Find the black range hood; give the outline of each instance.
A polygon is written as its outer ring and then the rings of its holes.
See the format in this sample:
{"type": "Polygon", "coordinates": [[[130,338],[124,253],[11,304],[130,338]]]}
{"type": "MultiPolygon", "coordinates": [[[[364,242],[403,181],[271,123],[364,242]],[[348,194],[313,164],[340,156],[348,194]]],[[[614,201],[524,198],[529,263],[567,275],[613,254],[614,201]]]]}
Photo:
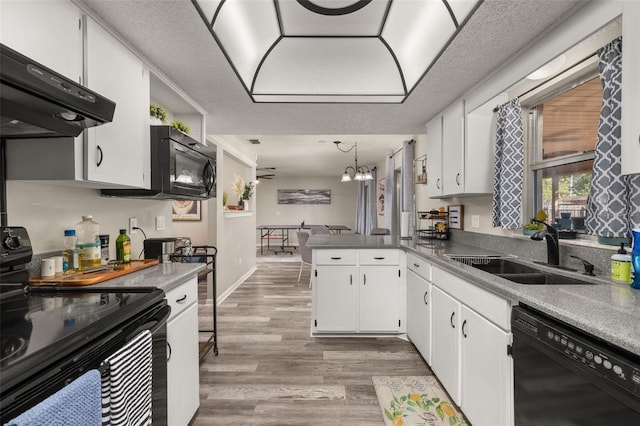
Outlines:
{"type": "Polygon", "coordinates": [[[0,43],[0,108],[1,124],[0,137],[7,138],[71,136],[76,137],[86,128],[97,126],[112,121],[115,109],[115,103],[0,43]]]}

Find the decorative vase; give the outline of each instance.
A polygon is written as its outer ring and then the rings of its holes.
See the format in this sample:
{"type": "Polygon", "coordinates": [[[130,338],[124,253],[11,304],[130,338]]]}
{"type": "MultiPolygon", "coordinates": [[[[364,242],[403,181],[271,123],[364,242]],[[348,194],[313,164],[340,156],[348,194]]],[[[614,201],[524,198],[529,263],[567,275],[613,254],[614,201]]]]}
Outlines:
{"type": "Polygon", "coordinates": [[[243,209],[244,211],[248,211],[249,209],[249,200],[242,200],[243,204],[243,209]]]}

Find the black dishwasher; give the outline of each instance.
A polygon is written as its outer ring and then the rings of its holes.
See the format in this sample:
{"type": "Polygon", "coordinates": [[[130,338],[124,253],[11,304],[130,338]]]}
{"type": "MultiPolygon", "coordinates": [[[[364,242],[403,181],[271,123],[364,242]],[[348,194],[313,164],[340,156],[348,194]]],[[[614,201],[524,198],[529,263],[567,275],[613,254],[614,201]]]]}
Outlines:
{"type": "Polygon", "coordinates": [[[609,344],[597,338],[524,305],[513,307],[512,314],[514,375],[514,405],[516,425],[560,425],[564,426],[615,425],[640,425],[640,357],[627,351],[609,344]]]}

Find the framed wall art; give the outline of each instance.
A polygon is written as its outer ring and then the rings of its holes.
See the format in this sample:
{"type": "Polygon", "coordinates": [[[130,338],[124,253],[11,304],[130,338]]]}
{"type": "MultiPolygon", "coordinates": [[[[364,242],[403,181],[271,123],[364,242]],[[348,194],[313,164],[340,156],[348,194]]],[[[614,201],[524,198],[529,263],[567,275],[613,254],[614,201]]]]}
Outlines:
{"type": "Polygon", "coordinates": [[[385,183],[385,179],[383,178],[378,181],[377,186],[377,214],[380,215],[384,215],[384,205],[385,183]]]}
{"type": "Polygon", "coordinates": [[[174,200],[172,203],[172,221],[201,221],[201,201],[197,200],[174,200]]]}
{"type": "Polygon", "coordinates": [[[331,190],[327,189],[278,189],[278,204],[287,204],[291,205],[296,204],[331,204],[331,190]]]}

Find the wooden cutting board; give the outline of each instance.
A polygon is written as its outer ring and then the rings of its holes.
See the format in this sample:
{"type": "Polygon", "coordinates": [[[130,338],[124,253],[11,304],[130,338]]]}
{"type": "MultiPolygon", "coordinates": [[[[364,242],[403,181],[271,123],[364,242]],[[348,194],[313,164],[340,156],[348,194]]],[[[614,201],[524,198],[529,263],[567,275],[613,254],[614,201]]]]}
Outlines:
{"type": "Polygon", "coordinates": [[[40,277],[34,277],[30,278],[29,283],[33,285],[46,284],[48,285],[55,284],[63,286],[86,286],[96,284],[153,266],[160,262],[156,259],[144,259],[140,260],[133,260],[129,263],[118,267],[114,269],[109,269],[86,273],[78,272],[70,275],[44,278],[40,277]]]}

